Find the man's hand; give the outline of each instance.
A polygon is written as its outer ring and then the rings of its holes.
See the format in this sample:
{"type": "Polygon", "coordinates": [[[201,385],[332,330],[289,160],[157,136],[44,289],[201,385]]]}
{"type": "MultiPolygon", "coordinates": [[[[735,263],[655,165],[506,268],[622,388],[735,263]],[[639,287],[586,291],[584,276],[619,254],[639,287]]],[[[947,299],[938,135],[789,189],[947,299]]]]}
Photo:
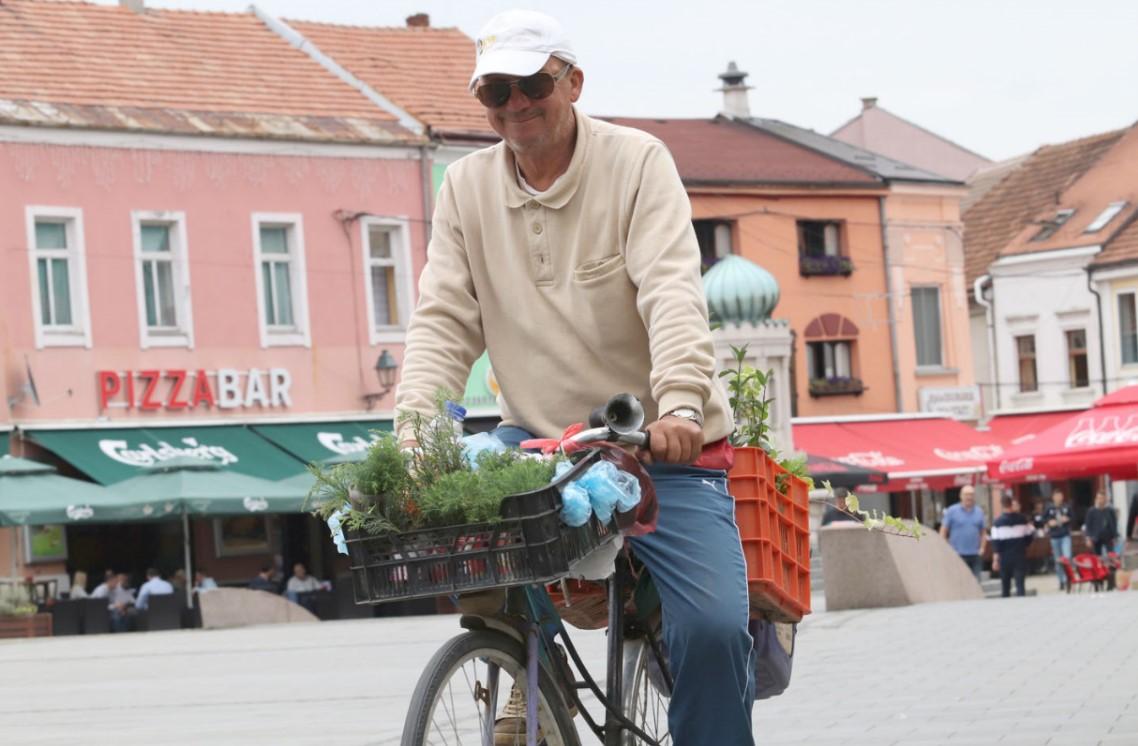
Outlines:
{"type": "Polygon", "coordinates": [[[703,432],[701,427],[691,420],[682,417],[665,416],[645,428],[650,435],[650,452],[640,450],[640,460],[646,463],[690,464],[698,458],[703,446],[703,432]]]}

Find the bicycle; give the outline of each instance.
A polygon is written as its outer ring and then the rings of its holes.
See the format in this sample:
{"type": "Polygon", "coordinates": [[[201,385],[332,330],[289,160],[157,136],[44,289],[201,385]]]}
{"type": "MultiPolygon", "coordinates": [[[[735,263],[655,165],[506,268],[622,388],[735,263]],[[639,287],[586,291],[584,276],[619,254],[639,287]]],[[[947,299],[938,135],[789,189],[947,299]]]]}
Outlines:
{"type": "MultiPolygon", "coordinates": [[[[638,572],[627,545],[618,549],[607,581],[608,630],[605,690],[601,689],[581,659],[546,587],[549,582],[563,582],[569,572],[553,550],[549,568],[538,567],[528,583],[517,582],[516,554],[507,555],[505,548],[488,546],[486,556],[466,550],[464,560],[444,566],[425,542],[387,553],[384,573],[358,574],[355,554],[352,562],[358,597],[374,590],[375,581],[398,585],[403,593],[425,595],[422,588],[447,572],[450,584],[463,587],[471,576],[493,575],[497,585],[468,585],[483,590],[505,590],[507,615],[468,613],[459,622],[466,631],[443,644],[426,666],[414,690],[402,735],[401,746],[476,744],[484,746],[581,746],[573,715],[577,714],[605,746],[664,746],[671,743],[667,728],[667,704],[673,683],[659,635],[660,603],[647,571],[638,572]],[[590,690],[603,709],[603,723],[588,710],[579,692],[590,690]],[[505,734],[498,717],[500,710],[514,713],[515,732],[505,734]],[[625,604],[634,599],[629,614],[625,604]]],[[[597,423],[597,412],[590,419],[591,428],[570,438],[577,444],[604,441],[647,447],[647,434],[640,431],[644,416],[636,399],[623,395],[611,399],[597,423]]],[[[583,529],[557,530],[558,539],[547,539],[549,514],[556,518],[557,506],[546,505],[520,533],[536,533],[543,552],[563,540],[577,562],[598,549],[611,548],[618,533],[594,520],[583,529]]],[[[583,451],[563,480],[574,479],[600,457],[597,448],[583,451]]],[[[471,531],[469,536],[453,533],[445,538],[466,548],[485,542],[471,531]]],[[[503,501],[503,516],[519,509],[509,498],[503,501]]],[[[488,544],[512,541],[498,532],[488,544]]],[[[539,565],[548,558],[531,555],[530,564],[539,565]]]]}

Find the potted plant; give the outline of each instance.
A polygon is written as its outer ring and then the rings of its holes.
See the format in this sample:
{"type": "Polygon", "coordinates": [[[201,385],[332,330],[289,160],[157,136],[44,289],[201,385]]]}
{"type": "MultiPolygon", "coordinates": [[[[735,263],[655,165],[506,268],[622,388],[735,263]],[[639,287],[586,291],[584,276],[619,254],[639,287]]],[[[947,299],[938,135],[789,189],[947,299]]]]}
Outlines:
{"type": "Polygon", "coordinates": [[[734,464],[728,473],[729,492],[735,498],[736,516],[747,562],[752,611],[776,621],[798,621],[810,610],[808,494],[812,486],[804,458],[782,458],[770,440],[771,399],[766,394],[771,372],[762,372],[745,363],[746,346],[732,349],[736,365],[720,374],[726,380],[736,428],[731,437],[735,452],[734,464]]]}
{"type": "Polygon", "coordinates": [[[29,585],[0,585],[0,639],[49,636],[52,634],[51,615],[47,613],[39,613],[29,585]]]}

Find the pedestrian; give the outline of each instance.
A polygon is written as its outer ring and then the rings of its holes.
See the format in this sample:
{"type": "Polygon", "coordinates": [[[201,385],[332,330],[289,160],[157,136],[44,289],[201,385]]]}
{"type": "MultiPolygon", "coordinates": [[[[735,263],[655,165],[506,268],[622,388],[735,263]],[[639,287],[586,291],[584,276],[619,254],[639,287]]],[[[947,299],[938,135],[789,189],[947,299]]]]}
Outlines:
{"type": "Polygon", "coordinates": [[[821,525],[826,526],[834,522],[848,521],[853,522],[860,522],[860,519],[849,511],[846,501],[849,493],[847,488],[839,487],[833,490],[835,503],[827,506],[822,517],[821,525]]]}
{"type": "Polygon", "coordinates": [[[982,556],[986,540],[984,531],[985,525],[985,517],[983,511],[975,502],[975,491],[973,486],[967,485],[961,489],[959,502],[948,507],[944,514],[940,532],[958,554],[979,582],[981,578],[982,556]]]}
{"type": "Polygon", "coordinates": [[[1055,490],[1052,495],[1052,503],[1044,512],[1041,525],[1048,530],[1057,575],[1059,579],[1060,591],[1067,588],[1067,575],[1061,560],[1065,558],[1070,563],[1072,559],[1072,542],[1070,525],[1072,521],[1072,514],[1071,507],[1066,503],[1064,494],[1060,490],[1055,490]]]}
{"type": "Polygon", "coordinates": [[[1014,577],[1017,596],[1025,596],[1026,555],[1027,549],[1034,537],[1034,527],[1029,519],[1020,512],[1021,508],[1019,501],[1011,495],[1004,495],[1001,499],[1002,514],[993,522],[991,533],[991,543],[993,550],[993,571],[999,571],[1001,583],[1001,595],[1006,598],[1010,596],[1011,583],[1014,577]]]}
{"type": "MultiPolygon", "coordinates": [[[[486,350],[493,361],[504,416],[497,436],[511,446],[535,436],[553,439],[616,393],[630,392],[643,402],[651,446],[649,467],[659,504],[656,532],[629,540],[657,584],[666,621],[662,629],[675,682],[669,701],[670,736],[676,744],[753,744],[751,711],[755,688],[745,562],[726,482],[723,446],[733,427],[728,400],[715,375],[715,352],[700,275],[699,245],[692,227],[691,204],[667,147],[649,134],[588,117],[576,107],[586,80],[564,30],[553,17],[530,11],[506,11],[487,22],[478,37],[476,67],[468,84],[503,141],[451,163],[438,192],[427,263],[420,277],[418,305],[409,323],[396,409],[401,446],[415,448],[409,416],[434,416],[439,389],[461,390],[475,360],[486,350]]],[[[496,736],[513,743],[525,729],[525,709],[513,708],[495,724],[496,736]]]]}
{"type": "Polygon", "coordinates": [[[1127,513],[1126,529],[1123,533],[1125,537],[1138,542],[1138,493],[1135,493],[1132,497],[1127,513]]]}
{"type": "Polygon", "coordinates": [[[1115,541],[1118,535],[1118,524],[1117,515],[1113,507],[1107,505],[1107,497],[1105,492],[1100,491],[1095,494],[1094,506],[1089,509],[1085,517],[1083,529],[1085,536],[1092,544],[1094,553],[1099,555],[1106,559],[1113,550],[1115,541]]]}

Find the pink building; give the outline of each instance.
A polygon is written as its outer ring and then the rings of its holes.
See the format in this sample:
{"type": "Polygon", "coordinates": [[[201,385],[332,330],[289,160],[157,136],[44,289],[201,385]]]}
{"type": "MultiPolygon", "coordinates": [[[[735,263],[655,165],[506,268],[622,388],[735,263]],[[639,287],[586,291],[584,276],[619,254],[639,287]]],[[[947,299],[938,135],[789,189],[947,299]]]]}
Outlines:
{"type": "Polygon", "coordinates": [[[845,142],[958,181],[964,181],[974,172],[991,164],[990,160],[946,138],[892,113],[878,105],[876,97],[862,98],[862,111],[829,135],[845,142]]]}
{"type": "MultiPolygon", "coordinates": [[[[307,462],[364,449],[370,426],[388,426],[392,398],[376,378],[377,359],[397,365],[418,271],[423,263],[430,192],[427,138],[394,107],[385,108],[290,44],[255,15],[142,10],[84,4],[5,0],[0,17],[0,247],[0,450],[56,464],[61,472],[110,485],[178,452],[216,460],[227,469],[278,480],[299,474],[307,462]]],[[[63,574],[66,568],[100,574],[105,566],[135,572],[153,563],[168,571],[181,565],[181,539],[176,523],[136,526],[67,526],[67,558],[35,557],[24,529],[0,528],[0,576],[63,574]]],[[[252,513],[245,517],[194,521],[193,558],[221,581],[248,580],[266,560],[305,561],[322,578],[337,573],[320,528],[306,515],[274,517],[252,513]]]]}

